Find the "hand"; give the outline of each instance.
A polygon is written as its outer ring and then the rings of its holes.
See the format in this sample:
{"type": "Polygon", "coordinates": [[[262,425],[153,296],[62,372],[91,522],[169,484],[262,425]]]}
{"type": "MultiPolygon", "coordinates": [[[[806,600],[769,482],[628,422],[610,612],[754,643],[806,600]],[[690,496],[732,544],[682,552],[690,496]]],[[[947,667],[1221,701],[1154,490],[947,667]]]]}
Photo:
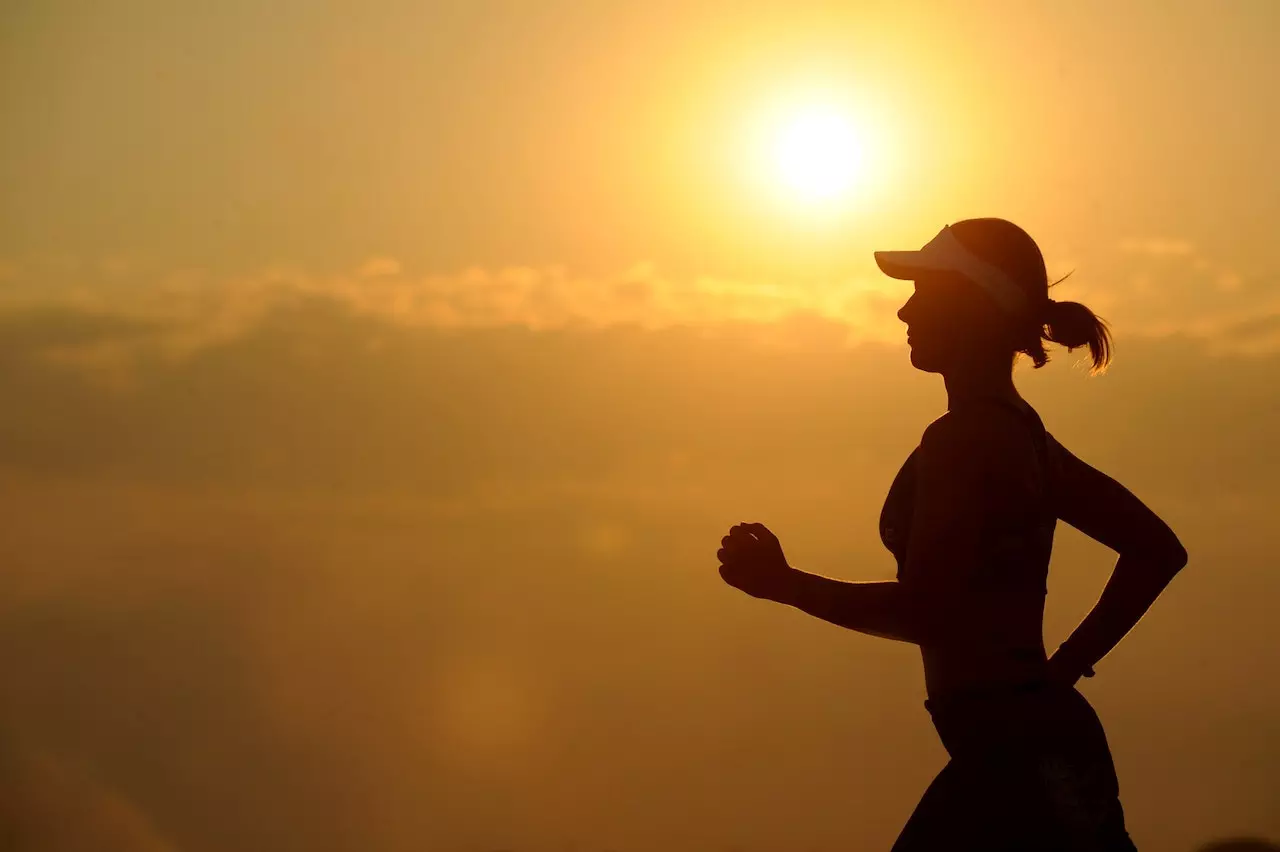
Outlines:
{"type": "Polygon", "coordinates": [[[761,523],[742,523],[734,526],[722,540],[717,555],[721,563],[719,573],[726,583],[754,597],[776,600],[792,569],[788,565],[777,537],[761,523]]]}
{"type": "Polygon", "coordinates": [[[1092,668],[1069,659],[1068,655],[1060,650],[1050,657],[1047,664],[1049,680],[1055,683],[1073,689],[1081,677],[1094,677],[1094,672],[1092,668]]]}

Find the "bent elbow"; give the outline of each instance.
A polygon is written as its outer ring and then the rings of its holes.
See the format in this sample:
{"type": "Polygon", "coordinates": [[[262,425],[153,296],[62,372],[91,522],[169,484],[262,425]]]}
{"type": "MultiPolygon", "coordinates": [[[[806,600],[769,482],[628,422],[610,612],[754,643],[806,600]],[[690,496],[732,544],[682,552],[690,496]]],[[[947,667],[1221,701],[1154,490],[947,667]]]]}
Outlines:
{"type": "Polygon", "coordinates": [[[1158,537],[1157,552],[1160,560],[1167,568],[1170,574],[1175,574],[1183,568],[1188,562],[1188,552],[1172,529],[1165,525],[1162,535],[1158,537]]]}
{"type": "Polygon", "coordinates": [[[1189,558],[1186,549],[1175,535],[1170,530],[1165,538],[1147,552],[1146,559],[1161,569],[1161,573],[1168,578],[1173,578],[1187,563],[1189,558]]]}
{"type": "Polygon", "coordinates": [[[1160,575],[1166,582],[1179,572],[1188,562],[1188,553],[1172,530],[1165,528],[1162,534],[1147,536],[1145,540],[1137,541],[1120,553],[1128,557],[1128,561],[1144,565],[1151,573],[1160,575]]]}

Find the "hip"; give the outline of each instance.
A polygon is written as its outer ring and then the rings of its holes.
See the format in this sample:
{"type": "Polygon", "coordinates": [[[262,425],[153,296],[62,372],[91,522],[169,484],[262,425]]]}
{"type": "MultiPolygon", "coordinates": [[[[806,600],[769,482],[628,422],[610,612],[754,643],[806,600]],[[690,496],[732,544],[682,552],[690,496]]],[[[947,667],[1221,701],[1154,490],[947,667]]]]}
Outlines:
{"type": "Polygon", "coordinates": [[[1020,683],[959,691],[928,699],[925,703],[941,741],[953,759],[1000,759],[1015,760],[1037,756],[1065,755],[1073,760],[1096,762],[1113,773],[1110,751],[1100,719],[1085,697],[1077,689],[1038,679],[1020,683]]]}
{"type": "MultiPolygon", "coordinates": [[[[1041,682],[931,699],[926,703],[939,736],[952,759],[939,786],[957,788],[947,799],[956,801],[952,810],[972,815],[988,814],[991,825],[1029,836],[1041,831],[1062,839],[1062,849],[1134,849],[1126,832],[1114,765],[1100,720],[1086,699],[1073,688],[1041,682]]],[[[1035,844],[1016,848],[1055,848],[1059,846],[1035,844]]]]}

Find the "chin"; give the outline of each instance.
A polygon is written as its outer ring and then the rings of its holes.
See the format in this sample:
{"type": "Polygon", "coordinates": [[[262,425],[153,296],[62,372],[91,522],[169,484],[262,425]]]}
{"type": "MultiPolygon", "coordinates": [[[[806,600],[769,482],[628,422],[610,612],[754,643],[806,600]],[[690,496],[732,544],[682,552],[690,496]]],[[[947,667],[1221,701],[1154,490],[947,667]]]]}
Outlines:
{"type": "Polygon", "coordinates": [[[910,360],[913,367],[919,370],[930,373],[941,373],[943,370],[943,366],[939,359],[930,357],[930,353],[924,352],[916,348],[912,348],[910,354],[910,360]]]}

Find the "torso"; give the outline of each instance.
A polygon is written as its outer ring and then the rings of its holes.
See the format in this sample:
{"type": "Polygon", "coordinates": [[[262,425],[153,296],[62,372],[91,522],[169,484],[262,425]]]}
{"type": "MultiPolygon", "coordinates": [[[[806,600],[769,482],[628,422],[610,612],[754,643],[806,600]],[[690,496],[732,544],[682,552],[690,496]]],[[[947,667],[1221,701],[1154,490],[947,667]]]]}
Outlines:
{"type": "MultiPolygon", "coordinates": [[[[1028,427],[1028,452],[1034,453],[1035,482],[1030,487],[1031,496],[1021,516],[991,519],[982,537],[984,553],[981,571],[971,586],[972,592],[953,603],[966,625],[963,641],[921,646],[927,691],[931,698],[1039,680],[1044,677],[1046,657],[1043,641],[1043,615],[1048,567],[1056,521],[1052,498],[1052,462],[1055,444],[1030,406],[1009,401],[997,403],[1007,410],[1016,410],[1028,427]]],[[[906,554],[910,539],[917,453],[913,450],[895,478],[882,509],[880,527],[882,541],[898,562],[898,581],[918,585],[929,584],[929,576],[908,576],[906,554]]]]}

